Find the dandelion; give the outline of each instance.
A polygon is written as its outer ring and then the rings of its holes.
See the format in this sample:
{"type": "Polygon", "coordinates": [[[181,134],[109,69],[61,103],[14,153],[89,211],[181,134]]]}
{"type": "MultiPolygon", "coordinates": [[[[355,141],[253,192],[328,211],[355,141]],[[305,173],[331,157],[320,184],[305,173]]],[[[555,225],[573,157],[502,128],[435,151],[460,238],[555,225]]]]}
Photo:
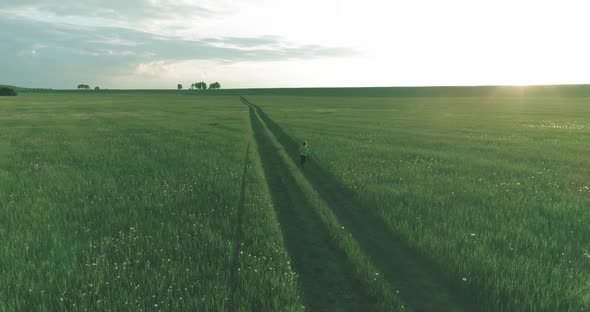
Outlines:
{"type": "Polygon", "coordinates": [[[465,282],[468,280],[466,279],[468,278],[464,277],[461,279],[465,282]]]}

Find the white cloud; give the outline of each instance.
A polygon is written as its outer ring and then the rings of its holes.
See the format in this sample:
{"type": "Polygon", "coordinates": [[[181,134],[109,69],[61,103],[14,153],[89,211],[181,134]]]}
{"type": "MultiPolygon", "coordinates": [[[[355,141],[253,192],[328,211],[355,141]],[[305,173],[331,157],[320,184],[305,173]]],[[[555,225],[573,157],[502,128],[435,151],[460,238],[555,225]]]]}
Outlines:
{"type": "Polygon", "coordinates": [[[146,76],[151,78],[156,77],[162,77],[169,74],[169,70],[166,68],[170,66],[167,61],[155,61],[154,62],[142,63],[137,64],[134,71],[132,76],[146,77],[146,76]]]}
{"type": "Polygon", "coordinates": [[[474,0],[418,0],[414,1],[380,0],[351,1],[347,0],[252,1],[128,0],[51,1],[47,0],[3,0],[0,4],[0,21],[40,21],[53,25],[35,36],[33,28],[12,49],[24,59],[49,55],[55,60],[68,51],[78,51],[101,60],[98,66],[109,67],[108,74],[128,71],[133,74],[118,75],[118,84],[122,87],[156,83],[161,76],[161,87],[169,86],[173,81],[192,81],[204,76],[217,80],[230,87],[261,86],[314,86],[498,84],[525,83],[590,83],[590,66],[587,57],[590,53],[590,20],[586,16],[590,6],[586,1],[568,0],[498,0],[494,1],[474,0]]]}

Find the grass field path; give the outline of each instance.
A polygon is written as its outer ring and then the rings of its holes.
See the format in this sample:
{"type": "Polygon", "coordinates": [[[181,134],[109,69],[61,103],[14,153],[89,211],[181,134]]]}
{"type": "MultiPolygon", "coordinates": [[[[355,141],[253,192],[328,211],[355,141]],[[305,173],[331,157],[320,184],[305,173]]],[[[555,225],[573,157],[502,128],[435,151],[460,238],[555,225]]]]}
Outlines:
{"type": "Polygon", "coordinates": [[[276,210],[291,259],[293,267],[298,274],[304,302],[307,308],[312,311],[362,311],[373,310],[369,296],[363,288],[361,283],[353,275],[352,264],[348,262],[344,254],[332,241],[328,232],[318,218],[314,214],[293,177],[287,173],[287,169],[282,162],[276,155],[276,148],[271,142],[254,113],[251,110],[251,120],[254,134],[262,160],[265,174],[270,188],[273,204],[276,210]]]}
{"type": "MultiPolygon", "coordinates": [[[[450,284],[441,277],[434,262],[417,253],[390,231],[382,220],[363,209],[335,178],[316,164],[310,163],[305,169],[304,176],[334,213],[341,225],[349,231],[359,244],[362,250],[382,273],[389,284],[393,286],[412,311],[476,311],[482,309],[473,302],[460,294],[460,290],[450,284]]],[[[242,97],[242,101],[250,107],[254,132],[262,150],[268,140],[264,138],[264,128],[268,129],[290,156],[293,162],[297,163],[297,143],[290,137],[256,105],[242,97]]],[[[270,173],[276,179],[289,179],[290,175],[286,168],[274,167],[270,173]]],[[[296,221],[299,227],[319,222],[317,216],[309,214],[296,221]]],[[[265,148],[263,163],[278,163],[277,157],[272,155],[273,146],[265,148]]],[[[325,266],[324,261],[310,258],[310,265],[325,266]]],[[[288,218],[286,223],[282,223],[282,227],[287,228],[293,226],[293,218],[288,218]]],[[[276,183],[273,194],[287,191],[276,183]]],[[[284,198],[281,201],[284,206],[292,198],[284,198]]],[[[304,279],[308,272],[302,272],[295,266],[304,279]]],[[[303,252],[306,252],[306,245],[302,245],[303,252]]],[[[274,184],[271,177],[269,183],[274,184]]]]}

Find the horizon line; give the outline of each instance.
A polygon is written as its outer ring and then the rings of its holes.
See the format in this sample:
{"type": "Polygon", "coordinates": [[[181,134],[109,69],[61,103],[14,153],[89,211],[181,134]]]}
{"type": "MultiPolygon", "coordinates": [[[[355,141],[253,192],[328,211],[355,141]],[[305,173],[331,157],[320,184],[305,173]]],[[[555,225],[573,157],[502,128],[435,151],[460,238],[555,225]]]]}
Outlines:
{"type": "MultiPolygon", "coordinates": [[[[371,88],[375,89],[379,88],[383,89],[404,88],[464,88],[487,87],[534,87],[567,86],[590,86],[590,82],[588,83],[572,83],[540,84],[500,84],[496,85],[492,84],[470,85],[414,85],[392,86],[364,86],[360,87],[336,86],[328,86],[316,87],[312,86],[298,87],[260,87],[226,88],[222,88],[217,90],[247,90],[266,89],[270,90],[301,89],[367,89],[371,88]]],[[[125,91],[196,91],[200,92],[205,91],[218,91],[216,90],[180,89],[172,88],[148,88],[144,89],[140,88],[104,88],[100,87],[100,90],[125,91]]],[[[65,91],[78,91],[78,88],[58,88],[36,87],[25,87],[1,83],[0,87],[11,87],[21,89],[42,90],[65,91]]],[[[92,88],[88,90],[80,90],[81,91],[97,91],[92,88]]]]}

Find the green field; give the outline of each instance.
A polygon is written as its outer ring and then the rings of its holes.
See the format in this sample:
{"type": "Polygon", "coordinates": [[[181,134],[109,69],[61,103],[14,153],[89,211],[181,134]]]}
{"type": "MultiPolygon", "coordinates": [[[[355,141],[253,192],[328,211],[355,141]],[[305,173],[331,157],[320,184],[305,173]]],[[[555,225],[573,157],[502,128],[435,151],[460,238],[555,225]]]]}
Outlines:
{"type": "Polygon", "coordinates": [[[495,92],[493,88],[419,88],[366,90],[353,97],[350,90],[262,91],[216,93],[218,96],[196,96],[196,92],[20,92],[19,96],[0,100],[0,311],[108,310],[161,311],[584,311],[590,309],[590,145],[590,103],[584,87],[568,93],[537,87],[495,92]],[[307,139],[313,152],[303,171],[298,165],[297,147],[307,139]]]}

